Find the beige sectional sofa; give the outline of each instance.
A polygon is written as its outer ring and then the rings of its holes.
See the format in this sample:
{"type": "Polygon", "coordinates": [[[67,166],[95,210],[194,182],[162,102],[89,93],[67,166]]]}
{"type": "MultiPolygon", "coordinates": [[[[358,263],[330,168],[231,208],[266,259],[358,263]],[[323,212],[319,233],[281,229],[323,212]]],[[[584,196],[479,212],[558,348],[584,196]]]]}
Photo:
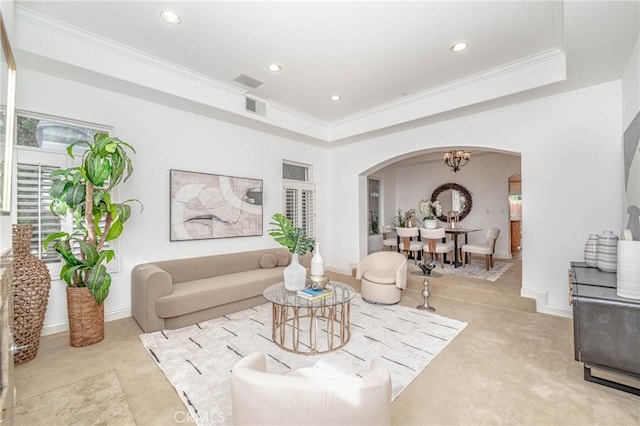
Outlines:
{"type": "MultiPolygon", "coordinates": [[[[262,293],[269,285],[283,281],[283,270],[290,260],[290,253],[285,249],[279,248],[154,262],[138,265],[132,270],[131,281],[132,315],[145,332],[179,328],[251,307],[265,302],[262,293]]],[[[308,264],[310,256],[302,256],[301,263],[308,264]]]]}

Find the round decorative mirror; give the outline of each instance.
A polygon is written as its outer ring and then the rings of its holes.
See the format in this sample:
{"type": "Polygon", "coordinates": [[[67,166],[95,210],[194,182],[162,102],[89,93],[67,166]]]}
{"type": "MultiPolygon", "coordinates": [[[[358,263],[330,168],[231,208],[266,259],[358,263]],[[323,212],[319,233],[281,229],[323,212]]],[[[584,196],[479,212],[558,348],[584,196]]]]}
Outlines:
{"type": "Polygon", "coordinates": [[[472,197],[470,192],[461,185],[453,183],[447,183],[442,185],[441,185],[434,190],[431,197],[431,201],[438,201],[442,207],[442,213],[437,219],[443,222],[447,222],[447,213],[450,211],[457,211],[459,215],[459,220],[463,220],[470,212],[472,207],[472,197]]]}

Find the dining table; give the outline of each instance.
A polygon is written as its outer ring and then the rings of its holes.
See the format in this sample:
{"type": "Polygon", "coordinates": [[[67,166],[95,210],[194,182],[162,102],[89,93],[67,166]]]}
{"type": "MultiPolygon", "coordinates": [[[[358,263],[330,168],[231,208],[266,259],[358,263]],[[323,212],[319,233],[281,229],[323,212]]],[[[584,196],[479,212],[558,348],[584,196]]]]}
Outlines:
{"type": "Polygon", "coordinates": [[[464,243],[468,245],[468,234],[471,232],[476,232],[481,230],[481,228],[470,228],[454,227],[456,228],[445,227],[445,234],[453,235],[454,247],[454,259],[453,264],[455,268],[462,266],[462,262],[459,258],[458,245],[458,235],[464,235],[464,243]]]}

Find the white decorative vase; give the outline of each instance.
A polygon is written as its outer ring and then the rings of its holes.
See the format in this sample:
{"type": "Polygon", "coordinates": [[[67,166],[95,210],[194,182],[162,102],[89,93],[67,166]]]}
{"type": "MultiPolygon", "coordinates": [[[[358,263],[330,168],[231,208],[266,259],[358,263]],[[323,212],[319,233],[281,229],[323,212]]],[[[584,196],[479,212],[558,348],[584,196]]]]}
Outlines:
{"type": "Polygon", "coordinates": [[[611,231],[604,231],[603,234],[598,236],[598,240],[596,256],[596,267],[602,271],[609,272],[616,272],[617,266],[617,247],[618,237],[611,231]]]}
{"type": "Polygon", "coordinates": [[[591,267],[596,267],[596,257],[598,241],[598,234],[590,234],[585,244],[584,255],[584,259],[586,264],[591,267]]]}
{"type": "Polygon", "coordinates": [[[324,262],[319,250],[319,244],[320,243],[316,242],[313,256],[311,260],[311,276],[324,276],[324,262]]]}
{"type": "Polygon", "coordinates": [[[617,295],[621,297],[635,299],[640,299],[640,241],[630,241],[622,240],[618,242],[617,277],[617,295]]]}
{"type": "Polygon", "coordinates": [[[297,253],[293,253],[291,262],[284,270],[284,283],[286,290],[291,291],[296,291],[304,289],[306,285],[306,268],[299,263],[299,257],[297,253]]]}
{"type": "Polygon", "coordinates": [[[424,222],[424,228],[429,229],[435,229],[438,227],[438,223],[436,219],[425,219],[424,222]]]}

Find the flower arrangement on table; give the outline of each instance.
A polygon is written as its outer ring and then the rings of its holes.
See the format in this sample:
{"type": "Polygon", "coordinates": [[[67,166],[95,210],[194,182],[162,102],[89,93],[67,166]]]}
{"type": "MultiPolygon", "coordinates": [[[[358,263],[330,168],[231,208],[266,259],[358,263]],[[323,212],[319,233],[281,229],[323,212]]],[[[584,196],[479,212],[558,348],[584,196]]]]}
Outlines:
{"type": "Polygon", "coordinates": [[[423,220],[434,220],[438,217],[442,215],[442,207],[438,201],[433,201],[422,199],[419,204],[420,213],[424,214],[423,220]]]}

